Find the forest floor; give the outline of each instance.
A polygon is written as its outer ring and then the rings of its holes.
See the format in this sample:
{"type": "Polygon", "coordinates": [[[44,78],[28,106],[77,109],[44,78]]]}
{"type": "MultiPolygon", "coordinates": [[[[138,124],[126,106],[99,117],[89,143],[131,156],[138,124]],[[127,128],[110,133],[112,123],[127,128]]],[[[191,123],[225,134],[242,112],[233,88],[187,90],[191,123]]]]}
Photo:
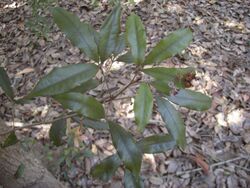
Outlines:
{"type": "MultiPolygon", "coordinates": [[[[248,188],[250,183],[250,48],[250,2],[246,0],[171,0],[167,1],[159,0],[139,1],[137,5],[124,5],[122,26],[124,29],[124,18],[133,11],[141,17],[147,32],[148,48],[153,47],[156,43],[170,32],[180,28],[188,27],[192,29],[194,36],[193,42],[184,53],[165,61],[162,65],[172,67],[195,67],[197,71],[196,78],[192,83],[193,88],[209,95],[213,98],[212,107],[206,112],[198,112],[180,108],[186,125],[188,147],[183,151],[176,149],[160,154],[145,154],[141,172],[145,187],[171,187],[175,188],[184,187],[223,187],[234,188],[239,187],[248,188]]],[[[11,3],[15,1],[0,0],[0,65],[6,68],[17,97],[21,97],[27,94],[34,86],[37,81],[55,67],[88,61],[65,37],[55,26],[48,33],[47,38],[35,36],[25,24],[31,15],[31,10],[25,1],[18,0],[16,4],[11,3]]],[[[74,154],[78,151],[70,151],[63,147],[59,149],[51,146],[48,141],[48,133],[49,125],[41,125],[30,129],[23,130],[18,132],[19,136],[28,140],[36,140],[46,146],[40,146],[44,153],[43,159],[52,173],[63,181],[70,187],[122,187],[123,172],[120,168],[117,174],[110,182],[106,183],[95,180],[89,176],[90,168],[100,160],[115,152],[108,133],[89,129],[77,133],[79,141],[84,143],[95,155],[91,157],[79,157],[71,160],[70,154],[74,154]],[[67,163],[62,163],[59,168],[55,163],[63,150],[67,163]]],[[[37,122],[47,122],[65,112],[51,99],[42,97],[36,99],[31,103],[14,106],[0,90],[0,117],[11,124],[14,119],[15,126],[37,122]]],[[[118,99],[105,104],[107,117],[117,121],[133,133],[136,138],[140,138],[142,135],[136,131],[133,111],[133,98],[138,85],[136,84],[124,92],[118,99]]],[[[72,11],[98,29],[112,7],[103,1],[98,7],[91,7],[90,2],[73,0],[59,0],[60,6],[72,11]]],[[[130,81],[135,67],[129,65],[121,66],[118,62],[114,71],[110,72],[107,79],[109,87],[103,85],[93,90],[92,94],[97,95],[106,88],[107,92],[104,95],[117,90],[130,81]]],[[[143,135],[148,135],[160,133],[167,133],[159,116],[155,113],[143,135]]]]}

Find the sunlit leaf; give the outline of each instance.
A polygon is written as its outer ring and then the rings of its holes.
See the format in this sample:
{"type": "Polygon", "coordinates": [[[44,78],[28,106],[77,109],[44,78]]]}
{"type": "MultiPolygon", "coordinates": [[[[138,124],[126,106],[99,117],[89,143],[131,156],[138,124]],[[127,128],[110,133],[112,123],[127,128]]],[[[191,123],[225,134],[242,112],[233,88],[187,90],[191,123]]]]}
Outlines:
{"type": "Polygon", "coordinates": [[[109,122],[110,131],[112,139],[112,141],[117,151],[120,158],[124,163],[124,164],[128,170],[129,169],[137,178],[139,176],[140,168],[141,168],[142,154],[140,149],[136,144],[132,136],[123,128],[115,123],[109,122]]]}
{"type": "Polygon", "coordinates": [[[69,65],[64,67],[56,68],[54,68],[51,72],[41,79],[39,81],[35,87],[28,96],[25,97],[26,99],[38,96],[51,96],[67,92],[76,87],[79,86],[93,77],[97,72],[97,66],[93,64],[72,64],[74,65],[69,65]]]}
{"type": "Polygon", "coordinates": [[[96,42],[96,38],[97,32],[89,25],[80,21],[80,19],[75,15],[61,8],[57,7],[52,9],[52,15],[55,22],[59,28],[63,31],[73,44],[86,54],[88,57],[96,61],[97,62],[99,61],[98,48],[96,42]]]}
{"type": "Polygon", "coordinates": [[[115,52],[118,44],[121,39],[119,38],[120,30],[120,23],[121,9],[120,5],[116,5],[109,16],[106,18],[100,30],[100,35],[99,46],[99,55],[100,53],[101,62],[104,62],[107,58],[111,56],[111,54],[115,52]]]}
{"type": "Polygon", "coordinates": [[[152,114],[153,102],[153,96],[151,92],[150,88],[146,83],[142,83],[139,88],[135,97],[134,107],[135,119],[140,131],[144,130],[144,129],[150,118],[152,114]]]}
{"type": "Polygon", "coordinates": [[[12,131],[7,137],[1,145],[2,149],[3,148],[16,144],[18,141],[17,137],[16,136],[14,131],[12,131]]]}
{"type": "Polygon", "coordinates": [[[98,164],[97,164],[91,168],[91,170],[90,174],[94,177],[106,182],[114,175],[117,169],[121,164],[122,162],[117,154],[115,154],[113,155],[108,157],[103,160],[98,164]]]}
{"type": "Polygon", "coordinates": [[[66,108],[70,109],[75,112],[76,112],[80,115],[95,119],[99,119],[104,118],[104,110],[102,104],[95,99],[94,97],[85,95],[79,93],[75,93],[71,92],[73,93],[67,93],[59,95],[54,96],[55,99],[60,103],[61,103],[64,108],[66,108]]]}
{"type": "Polygon", "coordinates": [[[164,121],[166,126],[170,133],[176,141],[177,145],[181,147],[182,148],[184,148],[186,144],[185,131],[185,129],[184,122],[179,113],[171,103],[165,99],[158,97],[157,98],[157,102],[159,113],[160,111],[161,116],[164,121]]]}
{"type": "Polygon", "coordinates": [[[125,188],[142,188],[144,187],[143,182],[142,182],[140,177],[135,177],[130,171],[126,169],[125,172],[124,178],[124,182],[125,188]]]}
{"type": "Polygon", "coordinates": [[[179,53],[187,47],[191,41],[193,37],[192,38],[192,33],[190,29],[181,29],[176,31],[175,31],[167,36],[167,37],[159,42],[152,50],[147,56],[144,64],[156,64],[160,63],[164,60],[173,56],[179,53]]]}
{"type": "Polygon", "coordinates": [[[201,111],[208,110],[211,106],[212,99],[208,96],[199,92],[197,92],[190,90],[184,89],[180,89],[177,94],[173,95],[168,97],[169,100],[181,106],[186,107],[190,109],[201,111]]]}
{"type": "Polygon", "coordinates": [[[14,97],[14,95],[11,85],[11,83],[7,74],[4,68],[2,67],[0,67],[0,86],[8,97],[11,99],[15,98],[14,97]]]}
{"type": "Polygon", "coordinates": [[[146,40],[146,36],[144,27],[142,22],[139,16],[138,16],[133,13],[127,18],[126,25],[126,34],[127,40],[131,49],[132,56],[133,58],[133,62],[136,64],[141,64],[143,63],[145,58],[146,40]]]}
{"type": "Polygon", "coordinates": [[[52,127],[51,125],[49,132],[49,137],[51,141],[52,141],[54,145],[59,146],[63,144],[63,138],[66,134],[67,125],[66,120],[67,119],[61,119],[59,120],[58,120],[52,123],[52,127]]]}
{"type": "Polygon", "coordinates": [[[174,148],[176,144],[175,140],[169,135],[155,135],[147,137],[146,137],[139,141],[137,145],[142,149],[143,153],[161,153],[169,150],[174,148]]]}

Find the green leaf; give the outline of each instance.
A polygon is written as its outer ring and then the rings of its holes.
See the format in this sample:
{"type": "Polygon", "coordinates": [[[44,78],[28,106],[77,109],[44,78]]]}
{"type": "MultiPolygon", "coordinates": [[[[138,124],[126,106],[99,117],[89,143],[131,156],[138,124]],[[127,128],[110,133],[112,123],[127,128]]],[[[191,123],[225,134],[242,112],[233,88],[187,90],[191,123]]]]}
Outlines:
{"type": "Polygon", "coordinates": [[[18,141],[17,137],[16,136],[14,131],[12,131],[4,141],[1,145],[2,148],[8,147],[17,143],[18,141]]]}
{"type": "Polygon", "coordinates": [[[146,137],[139,141],[137,145],[142,149],[143,153],[161,153],[174,148],[176,144],[175,140],[169,135],[154,135],[152,136],[146,137]]]}
{"type": "Polygon", "coordinates": [[[169,83],[167,83],[163,81],[156,80],[154,81],[153,81],[150,83],[157,91],[162,93],[166,95],[169,95],[171,90],[171,89],[168,84],[169,83]]]}
{"type": "Polygon", "coordinates": [[[51,125],[49,132],[49,137],[51,141],[52,141],[54,145],[59,146],[63,144],[63,138],[66,134],[67,125],[66,120],[67,119],[61,119],[59,120],[58,120],[52,123],[52,127],[51,125]]]}
{"type": "Polygon", "coordinates": [[[176,95],[169,96],[168,99],[174,103],[187,108],[199,111],[203,111],[208,110],[211,106],[212,99],[206,95],[199,92],[191,91],[193,90],[182,89],[181,91],[180,89],[176,95]]]}
{"type": "Polygon", "coordinates": [[[153,102],[153,96],[151,92],[150,88],[146,83],[142,83],[139,88],[135,97],[134,107],[135,117],[136,122],[138,126],[140,131],[144,130],[144,129],[150,118],[152,114],[153,102]]]}
{"type": "Polygon", "coordinates": [[[122,35],[119,35],[118,40],[116,42],[116,47],[113,53],[114,53],[115,56],[119,55],[124,49],[125,51],[126,46],[126,42],[124,34],[120,34],[122,35]]]}
{"type": "Polygon", "coordinates": [[[119,37],[120,31],[120,23],[121,9],[120,5],[116,5],[118,6],[115,6],[111,13],[105,20],[100,30],[100,34],[99,47],[99,52],[101,60],[101,62],[104,62],[107,58],[111,56],[111,54],[115,52],[116,48],[119,43],[120,39],[119,37]]]}
{"type": "Polygon", "coordinates": [[[84,93],[92,89],[96,88],[99,84],[99,82],[95,79],[91,79],[85,82],[79,86],[76,87],[69,91],[69,92],[84,93]]]}
{"type": "Polygon", "coordinates": [[[86,127],[99,130],[105,130],[109,129],[108,123],[100,121],[97,121],[89,119],[84,118],[83,121],[83,126],[86,127]]]}
{"type": "Polygon", "coordinates": [[[103,160],[98,164],[97,164],[91,168],[91,170],[90,174],[94,177],[106,182],[111,179],[111,178],[115,173],[117,169],[121,164],[122,162],[117,154],[115,154],[113,155],[108,157],[103,160]]]}
{"type": "Polygon", "coordinates": [[[144,187],[143,182],[142,182],[140,177],[135,177],[130,171],[126,169],[125,172],[124,178],[124,182],[125,188],[142,188],[144,187]]]}
{"type": "Polygon", "coordinates": [[[80,21],[80,19],[75,15],[61,8],[57,7],[52,9],[52,15],[55,22],[59,28],[63,31],[73,44],[86,54],[87,56],[97,62],[99,62],[98,48],[96,42],[96,38],[97,32],[89,25],[80,21]]]}
{"type": "Polygon", "coordinates": [[[75,112],[76,112],[80,115],[88,117],[94,119],[99,119],[104,118],[105,114],[104,115],[104,110],[102,104],[99,102],[93,97],[78,93],[72,93],[74,92],[70,93],[67,93],[59,95],[54,96],[55,99],[60,103],[61,103],[64,108],[66,108],[70,109],[75,112]]]}
{"type": "Polygon", "coordinates": [[[180,88],[184,88],[185,86],[185,78],[184,80],[185,75],[190,74],[195,74],[195,69],[191,67],[185,68],[172,68],[158,67],[154,67],[156,68],[152,68],[144,69],[143,72],[153,77],[157,80],[158,83],[156,84],[163,86],[163,83],[167,84],[166,85],[170,82],[173,82],[176,86],[180,88]]]}
{"type": "Polygon", "coordinates": [[[118,63],[119,62],[123,62],[129,64],[133,63],[133,58],[131,52],[132,51],[128,51],[128,52],[124,54],[117,58],[118,63]]]}
{"type": "Polygon", "coordinates": [[[147,56],[144,64],[156,64],[160,63],[164,60],[173,56],[185,49],[189,44],[192,40],[192,33],[190,29],[182,29],[175,31],[167,36],[167,37],[159,42],[147,56]]]}
{"type": "Polygon", "coordinates": [[[112,141],[117,151],[120,158],[124,163],[124,164],[128,170],[129,169],[137,178],[139,176],[140,168],[141,168],[142,154],[140,148],[136,145],[134,140],[132,136],[123,128],[115,123],[109,122],[110,131],[112,139],[112,141]]]}
{"type": "Polygon", "coordinates": [[[10,80],[4,68],[2,67],[0,67],[0,86],[8,97],[11,99],[14,99],[14,94],[12,89],[10,80]]]}
{"type": "Polygon", "coordinates": [[[157,101],[158,109],[164,122],[165,122],[166,126],[170,133],[176,141],[177,145],[181,147],[182,148],[184,148],[186,144],[185,131],[185,129],[184,122],[179,113],[171,103],[165,99],[158,97],[157,96],[157,101]]]}
{"type": "Polygon", "coordinates": [[[146,36],[144,27],[142,22],[139,16],[138,16],[133,13],[128,17],[128,18],[126,22],[126,35],[128,43],[131,49],[133,60],[134,63],[137,64],[143,64],[145,58],[146,42],[146,36]]]}
{"type": "Polygon", "coordinates": [[[56,68],[55,68],[48,74],[40,80],[39,81],[35,87],[29,95],[25,97],[26,99],[31,98],[38,96],[51,96],[67,92],[76,87],[91,79],[97,72],[97,66],[94,64],[72,64],[74,65],[69,65],[64,67],[56,68]]]}
{"type": "Polygon", "coordinates": [[[14,175],[15,179],[21,178],[23,176],[25,168],[25,166],[22,162],[18,167],[16,173],[14,175]]]}

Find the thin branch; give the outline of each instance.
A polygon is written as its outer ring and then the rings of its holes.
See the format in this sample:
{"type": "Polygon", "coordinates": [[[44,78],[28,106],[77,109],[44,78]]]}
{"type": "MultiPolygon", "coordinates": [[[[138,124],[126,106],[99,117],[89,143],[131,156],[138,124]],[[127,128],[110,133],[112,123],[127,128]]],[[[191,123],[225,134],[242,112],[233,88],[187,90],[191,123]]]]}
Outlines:
{"type": "MultiPolygon", "coordinates": [[[[215,163],[211,165],[210,164],[210,169],[214,168],[214,167],[222,165],[233,162],[238,160],[245,159],[249,159],[245,156],[240,156],[235,158],[234,158],[224,161],[220,161],[222,162],[215,163]]],[[[179,176],[186,174],[192,173],[194,172],[198,172],[204,170],[201,168],[198,168],[190,170],[179,172],[177,172],[176,175],[179,176]]],[[[168,174],[165,175],[164,173],[164,176],[167,176],[168,174]]]]}
{"type": "Polygon", "coordinates": [[[137,75],[136,73],[138,72],[136,71],[134,76],[128,84],[126,85],[115,94],[113,96],[105,98],[102,100],[100,101],[103,102],[109,102],[115,99],[116,98],[124,91],[131,85],[137,81],[135,79],[137,75]]]}
{"type": "Polygon", "coordinates": [[[27,128],[30,128],[36,126],[48,124],[52,124],[54,122],[58,120],[63,119],[69,118],[77,116],[77,114],[75,113],[69,113],[71,114],[63,115],[62,115],[50,121],[42,122],[38,122],[30,124],[25,125],[20,127],[15,127],[12,129],[8,131],[1,133],[0,132],[0,136],[2,136],[8,134],[13,131],[20,130],[27,128]]]}

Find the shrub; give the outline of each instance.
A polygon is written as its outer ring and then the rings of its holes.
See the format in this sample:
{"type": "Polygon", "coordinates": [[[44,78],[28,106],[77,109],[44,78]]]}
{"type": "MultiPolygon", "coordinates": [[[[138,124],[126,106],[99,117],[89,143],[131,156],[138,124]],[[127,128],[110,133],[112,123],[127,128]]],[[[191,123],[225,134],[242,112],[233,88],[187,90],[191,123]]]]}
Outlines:
{"type": "MultiPolygon", "coordinates": [[[[61,119],[72,118],[76,121],[80,122],[86,127],[90,127],[96,129],[108,129],[111,135],[112,141],[117,153],[108,157],[99,163],[92,167],[91,175],[104,181],[108,181],[116,171],[119,166],[123,164],[125,171],[125,175],[124,179],[125,187],[141,187],[140,171],[143,153],[158,153],[167,151],[175,147],[185,148],[186,143],[184,122],[180,114],[176,109],[175,105],[177,105],[191,109],[201,111],[207,110],[211,104],[211,98],[201,93],[186,89],[191,86],[191,82],[195,75],[195,71],[192,67],[182,68],[168,68],[158,66],[162,61],[179,53],[187,47],[192,40],[192,33],[190,29],[181,29],[173,32],[163,39],[146,55],[146,37],[144,25],[139,17],[133,13],[127,18],[125,34],[121,32],[120,25],[121,8],[119,4],[114,7],[110,15],[106,18],[98,33],[91,25],[81,21],[77,16],[59,7],[53,8],[52,12],[53,18],[58,27],[63,31],[73,44],[78,48],[95,63],[82,64],[72,64],[64,67],[56,68],[47,75],[40,79],[34,88],[23,100],[31,99],[35,97],[44,96],[51,97],[60,103],[64,108],[72,110],[73,113],[61,119]],[[100,70],[107,60],[114,62],[119,61],[126,63],[135,65],[135,75],[141,72],[154,78],[151,82],[144,82],[140,84],[135,97],[134,106],[135,121],[139,131],[143,131],[151,118],[154,102],[155,101],[158,110],[170,134],[149,136],[136,141],[128,131],[116,123],[109,120],[105,117],[105,110],[102,105],[103,102],[112,101],[135,81],[135,76],[126,86],[107,98],[97,99],[85,93],[98,86],[99,82],[95,77],[96,73],[100,70]],[[157,89],[155,95],[152,94],[151,88],[157,89]],[[151,67],[146,69],[146,65],[151,67]]],[[[8,86],[9,82],[4,73],[2,77],[0,84],[10,98],[13,99],[13,94],[8,86]]],[[[52,140],[56,143],[61,143],[57,133],[63,134],[62,131],[51,131],[50,134],[52,140]]],[[[55,126],[62,126],[57,119],[56,124],[52,125],[53,130],[57,130],[55,126]]]]}

